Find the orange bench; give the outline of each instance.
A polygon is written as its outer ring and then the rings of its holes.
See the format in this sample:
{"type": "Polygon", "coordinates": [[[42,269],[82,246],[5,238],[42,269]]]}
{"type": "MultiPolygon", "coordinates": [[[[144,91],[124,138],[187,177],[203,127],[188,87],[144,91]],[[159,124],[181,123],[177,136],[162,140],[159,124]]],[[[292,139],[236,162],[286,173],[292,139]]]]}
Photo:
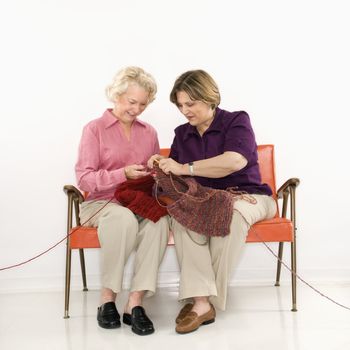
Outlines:
{"type": "MultiPolygon", "coordinates": [[[[280,259],[282,258],[284,242],[289,242],[291,246],[292,311],[297,311],[296,302],[296,246],[295,190],[299,183],[299,179],[293,177],[287,181],[276,191],[275,173],[274,166],[274,145],[258,145],[258,153],[259,165],[262,178],[262,182],[269,184],[273,192],[275,200],[282,199],[282,214],[278,211],[273,219],[261,221],[253,225],[249,231],[246,241],[247,243],[266,242],[279,242],[279,250],[278,255],[280,259]],[[288,201],[290,205],[290,219],[287,218],[287,213],[288,201]]],[[[67,233],[73,233],[67,238],[66,261],[65,292],[65,306],[64,317],[68,319],[69,315],[70,281],[71,277],[71,257],[72,249],[79,249],[84,291],[87,291],[87,287],[84,254],[83,248],[100,248],[97,232],[97,228],[80,226],[79,211],[79,206],[84,200],[83,194],[75,187],[71,185],[65,185],[64,190],[68,197],[68,208],[67,233]],[[74,212],[76,225],[73,228],[73,212],[74,212]]],[[[276,286],[279,286],[281,267],[281,261],[277,262],[276,286]]],[[[169,156],[169,149],[163,148],[160,153],[165,156],[169,156]]],[[[170,234],[168,245],[173,245],[173,238],[170,234]]]]}

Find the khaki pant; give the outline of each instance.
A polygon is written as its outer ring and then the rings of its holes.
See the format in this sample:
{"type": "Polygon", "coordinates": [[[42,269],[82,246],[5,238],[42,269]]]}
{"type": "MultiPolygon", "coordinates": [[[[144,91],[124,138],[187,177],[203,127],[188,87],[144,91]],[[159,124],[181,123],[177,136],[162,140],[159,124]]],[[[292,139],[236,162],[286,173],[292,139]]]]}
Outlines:
{"type": "Polygon", "coordinates": [[[255,222],[274,217],[276,210],[276,204],[273,198],[265,195],[252,195],[258,201],[255,205],[241,199],[236,201],[234,205],[235,209],[233,215],[230,228],[230,234],[224,237],[213,237],[209,238],[186,229],[174,219],[171,220],[171,227],[174,234],[175,247],[180,267],[180,279],[179,300],[185,299],[197,296],[209,296],[212,303],[219,309],[225,310],[227,295],[227,287],[231,272],[237,263],[241,252],[245,244],[246,237],[249,229],[255,222]]]}
{"type": "MultiPolygon", "coordinates": [[[[146,296],[150,296],[155,293],[159,266],[163,258],[167,246],[169,229],[168,221],[168,217],[162,217],[159,221],[155,223],[147,219],[142,219],[134,215],[130,210],[115,203],[110,203],[96,215],[85,225],[97,227],[98,235],[101,246],[101,272],[102,286],[113,290],[113,292],[118,293],[122,290],[122,283],[125,265],[132,251],[135,250],[134,272],[131,284],[131,291],[146,291],[146,296]]],[[[82,204],[80,217],[82,222],[84,222],[100,209],[107,201],[101,200],[96,201],[89,201],[82,204]]]]}

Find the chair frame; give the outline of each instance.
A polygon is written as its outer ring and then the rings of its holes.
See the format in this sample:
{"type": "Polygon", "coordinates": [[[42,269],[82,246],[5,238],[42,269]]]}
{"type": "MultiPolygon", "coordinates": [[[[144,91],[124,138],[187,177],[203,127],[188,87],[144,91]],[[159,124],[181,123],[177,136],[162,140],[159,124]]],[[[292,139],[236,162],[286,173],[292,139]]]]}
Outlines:
{"type": "MultiPolygon", "coordinates": [[[[293,241],[289,243],[291,243],[291,269],[292,291],[292,307],[291,311],[296,312],[297,310],[296,286],[297,272],[297,267],[296,262],[297,258],[296,253],[296,233],[297,229],[296,224],[296,187],[299,185],[300,181],[298,178],[289,178],[277,191],[277,199],[282,199],[282,211],[281,218],[287,218],[288,199],[290,198],[290,219],[293,225],[293,241]]],[[[279,242],[278,256],[276,278],[275,286],[280,286],[280,278],[283,253],[284,242],[279,242]]]]}
{"type": "MultiPolygon", "coordinates": [[[[65,305],[64,318],[69,318],[69,309],[70,293],[71,271],[71,266],[72,250],[70,246],[70,234],[73,227],[73,209],[74,207],[75,219],[76,227],[81,225],[79,216],[80,212],[80,204],[85,200],[82,194],[74,185],[64,185],[64,191],[68,197],[67,228],[66,253],[65,285],[65,305]]],[[[83,285],[83,291],[88,291],[87,284],[86,271],[85,264],[84,249],[79,249],[80,263],[82,275],[83,285]]]]}
{"type": "MultiPolygon", "coordinates": [[[[291,311],[297,311],[297,291],[296,286],[297,272],[296,241],[296,233],[297,229],[296,224],[296,189],[300,182],[299,178],[289,178],[276,192],[276,201],[278,205],[278,199],[282,199],[282,212],[280,216],[282,218],[287,218],[288,202],[290,209],[290,218],[293,228],[291,244],[291,270],[292,292],[292,307],[291,311]]],[[[74,228],[81,225],[80,218],[79,216],[81,203],[84,202],[84,196],[74,185],[65,185],[63,189],[67,196],[68,200],[67,225],[66,256],[65,285],[64,318],[69,318],[70,286],[71,280],[71,269],[72,249],[70,245],[70,234],[74,228]],[[73,228],[73,218],[74,217],[75,225],[73,228]]],[[[281,265],[283,254],[284,242],[275,241],[279,242],[277,268],[275,286],[280,286],[281,265]]],[[[82,276],[83,287],[83,291],[88,291],[87,284],[84,250],[79,248],[80,263],[82,276]]],[[[272,146],[272,152],[274,147],[273,145],[261,145],[257,147],[272,146]]],[[[261,242],[258,238],[255,242],[261,242]]],[[[168,244],[173,244],[171,240],[168,244]]],[[[162,154],[165,154],[164,149],[162,154]]]]}

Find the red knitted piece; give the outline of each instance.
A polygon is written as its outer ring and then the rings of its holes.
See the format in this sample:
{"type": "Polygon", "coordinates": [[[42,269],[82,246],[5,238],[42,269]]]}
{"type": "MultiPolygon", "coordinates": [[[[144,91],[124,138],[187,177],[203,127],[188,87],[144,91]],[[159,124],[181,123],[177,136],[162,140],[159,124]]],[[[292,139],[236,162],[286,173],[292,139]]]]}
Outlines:
{"type": "Polygon", "coordinates": [[[206,236],[224,236],[230,234],[230,224],[232,219],[234,202],[235,196],[231,193],[223,190],[219,190],[205,187],[196,182],[194,178],[187,178],[164,174],[158,167],[155,167],[155,174],[158,192],[157,195],[165,195],[174,200],[173,204],[167,205],[168,213],[172,216],[181,224],[185,227],[193,231],[206,236]]]}
{"type": "Polygon", "coordinates": [[[115,192],[115,197],[121,204],[129,209],[134,213],[144,218],[150,219],[154,222],[156,222],[163,216],[167,215],[167,209],[159,205],[157,201],[152,195],[152,189],[155,182],[154,181],[153,177],[149,175],[135,180],[128,180],[124,182],[118,186],[115,192]]]}

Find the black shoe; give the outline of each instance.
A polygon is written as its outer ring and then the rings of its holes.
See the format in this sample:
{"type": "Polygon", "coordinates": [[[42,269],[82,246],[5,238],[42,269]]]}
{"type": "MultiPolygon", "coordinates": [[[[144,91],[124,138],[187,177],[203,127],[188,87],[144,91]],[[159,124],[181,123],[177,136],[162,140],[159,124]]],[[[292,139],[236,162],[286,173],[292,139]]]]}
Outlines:
{"type": "Polygon", "coordinates": [[[152,321],[148,318],[143,307],[139,306],[137,306],[132,309],[132,311],[131,315],[126,313],[123,314],[123,323],[127,324],[132,326],[132,331],[137,334],[140,335],[148,335],[154,333],[154,329],[152,321]]]}
{"type": "Polygon", "coordinates": [[[119,328],[121,325],[120,320],[120,316],[117,310],[116,306],[114,302],[107,302],[98,307],[97,319],[100,327],[110,329],[115,328],[119,328]]]}

